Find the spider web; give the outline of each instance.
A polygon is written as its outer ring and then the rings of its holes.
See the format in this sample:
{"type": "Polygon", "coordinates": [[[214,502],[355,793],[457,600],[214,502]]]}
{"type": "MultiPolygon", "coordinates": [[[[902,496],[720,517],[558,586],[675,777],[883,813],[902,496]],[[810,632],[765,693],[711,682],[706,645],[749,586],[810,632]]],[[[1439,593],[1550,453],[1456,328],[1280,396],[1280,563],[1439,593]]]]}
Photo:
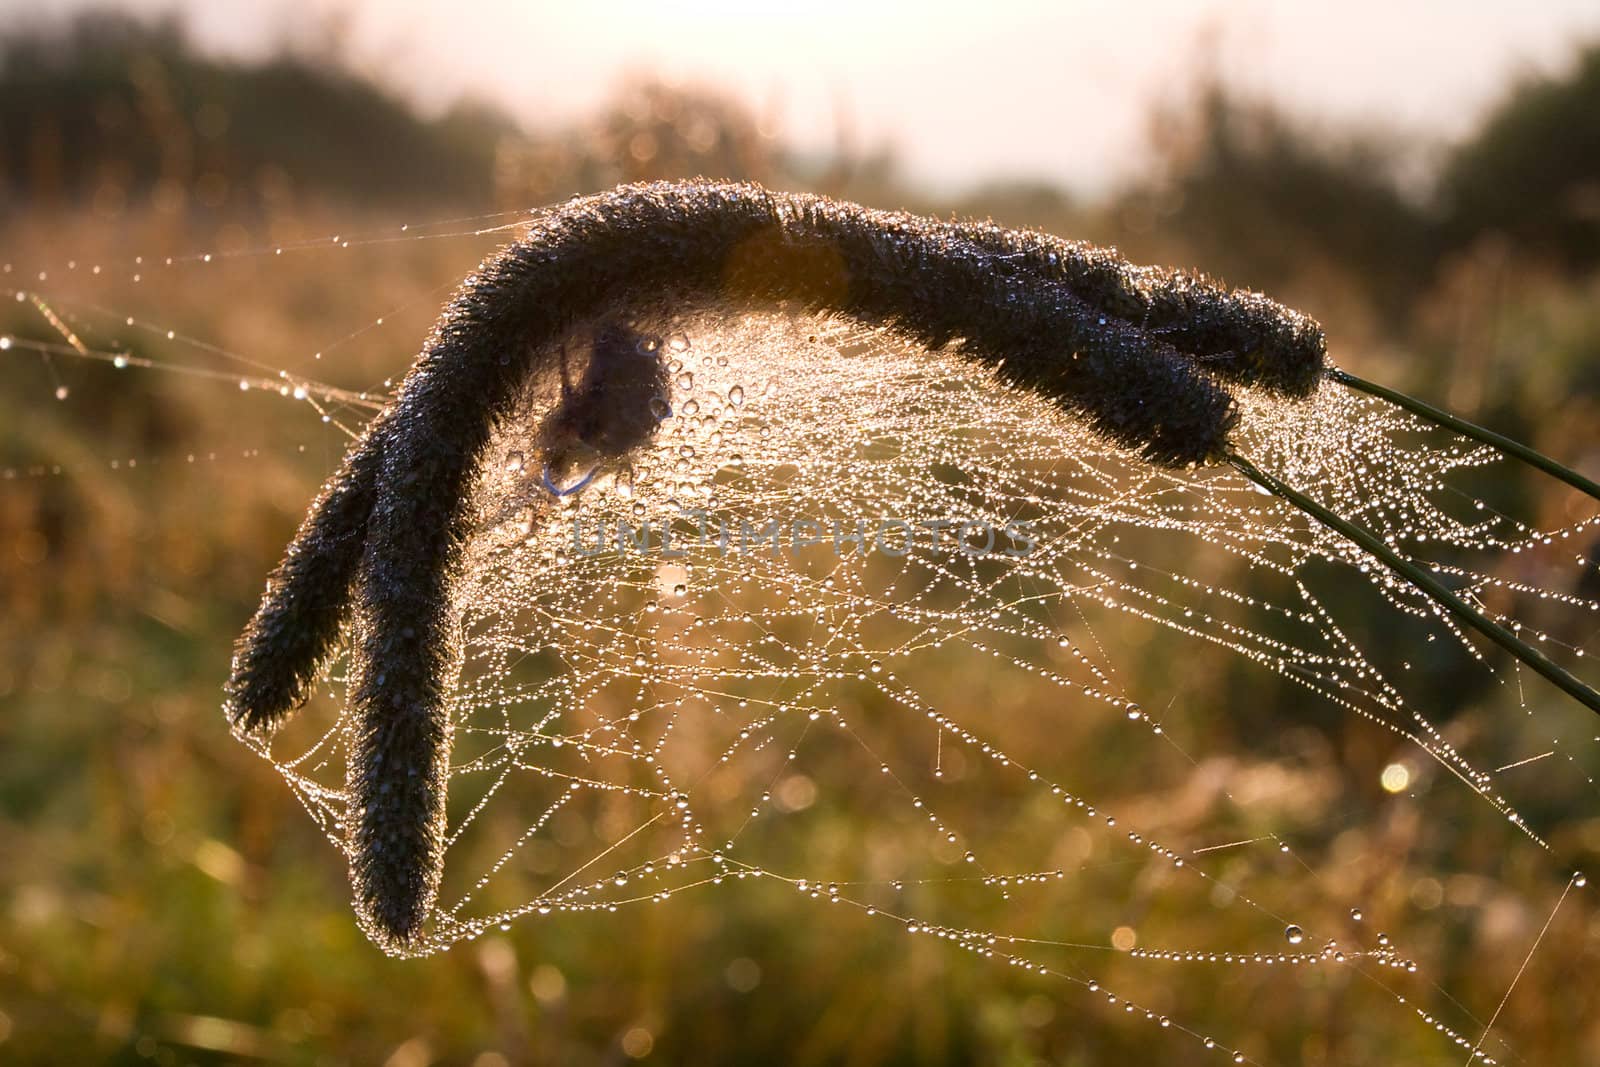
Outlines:
{"type": "MultiPolygon", "coordinates": [[[[1042,399],[1005,389],[958,359],[843,322],[773,315],[686,314],[643,330],[638,357],[668,360],[672,384],[654,441],[627,461],[545,470],[535,433],[549,390],[530,388],[523,412],[500,427],[481,483],[465,604],[466,670],[450,704],[454,735],[445,881],[418,956],[509,926],[654,906],[718,910],[734,894],[787,894],[797,922],[818,905],[1022,970],[1105,1025],[1167,1030],[1176,1053],[1275,1063],[1297,1056],[1283,1038],[1324,1011],[1362,1020],[1341,1056],[1520,1063],[1516,1039],[1492,1025],[1538,943],[1524,930],[1515,956],[1483,963],[1484,986],[1446,990],[1437,979],[1462,940],[1492,956],[1474,930],[1500,894],[1541,894],[1552,918],[1585,879],[1562,865],[1541,821],[1522,816],[1542,784],[1519,767],[1559,768],[1580,804],[1594,801],[1587,722],[1467,639],[1453,622],[1363,553],[1227,470],[1160,471],[1106,445],[1042,399]],[[1391,818],[1408,797],[1454,846],[1419,856],[1350,856],[1351,830],[1391,818]],[[1410,680],[1424,658],[1482,684],[1507,726],[1436,715],[1437,692],[1410,680]],[[1314,724],[1355,716],[1388,759],[1379,782],[1344,779],[1314,724]],[[1271,707],[1229,709],[1224,697],[1237,669],[1271,674],[1271,707]],[[1270,737],[1216,738],[1217,713],[1273,724],[1270,737]],[[1503,871],[1460,839],[1516,858],[1503,871]]],[[[1377,402],[1329,387],[1302,405],[1248,395],[1239,440],[1243,454],[1433,568],[1525,638],[1582,658],[1600,603],[1575,593],[1599,519],[1536,529],[1469,492],[1503,461],[1377,402]]],[[[346,666],[339,662],[302,715],[260,746],[337,849],[345,849],[346,666]]],[[[266,387],[354,430],[385,392],[335,391],[267,366],[240,386],[266,387]]],[[[49,357],[130,358],[93,348],[32,288],[23,291],[62,339],[11,344],[49,357]]]]}

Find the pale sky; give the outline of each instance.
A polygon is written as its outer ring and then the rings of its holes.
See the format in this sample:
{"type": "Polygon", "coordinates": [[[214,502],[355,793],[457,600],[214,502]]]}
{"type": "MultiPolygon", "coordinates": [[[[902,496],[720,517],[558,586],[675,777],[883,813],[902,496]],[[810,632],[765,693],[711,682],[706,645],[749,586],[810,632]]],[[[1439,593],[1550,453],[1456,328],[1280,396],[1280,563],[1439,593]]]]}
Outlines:
{"type": "MultiPolygon", "coordinates": [[[[944,191],[988,179],[1040,179],[1091,192],[1139,165],[1152,104],[1181,96],[1205,55],[1235,84],[1270,92],[1301,113],[1330,123],[1379,121],[1393,132],[1432,141],[1462,133],[1519,71],[1558,69],[1579,39],[1600,39],[1600,1],[1578,0],[1416,2],[1412,0],[1342,0],[1336,3],[1242,0],[1009,3],[993,0],[893,4],[854,0],[785,3],[649,0],[450,2],[419,0],[123,0],[136,11],[180,11],[201,43],[229,53],[258,54],[286,37],[317,38],[339,14],[349,52],[360,66],[431,107],[467,92],[491,99],[530,123],[577,118],[596,107],[629,73],[651,73],[723,87],[775,121],[785,142],[808,150],[831,147],[846,115],[858,146],[891,143],[910,178],[944,191]]],[[[40,13],[38,0],[0,0],[0,16],[11,22],[40,13]]],[[[96,5],[82,0],[46,0],[51,15],[96,5]]]]}

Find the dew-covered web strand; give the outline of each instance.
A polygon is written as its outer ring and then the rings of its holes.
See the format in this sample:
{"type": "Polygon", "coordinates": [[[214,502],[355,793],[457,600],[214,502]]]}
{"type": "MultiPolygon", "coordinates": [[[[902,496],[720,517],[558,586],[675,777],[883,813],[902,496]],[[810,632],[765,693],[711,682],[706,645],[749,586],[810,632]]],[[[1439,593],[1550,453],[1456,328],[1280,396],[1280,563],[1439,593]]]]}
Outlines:
{"type": "MultiPolygon", "coordinates": [[[[1334,621],[1300,575],[1310,560],[1356,564],[1357,556],[1280,506],[1215,473],[1154,473],[1086,437],[1071,421],[989,387],[952,381],[958,369],[868,330],[755,318],[742,323],[686,322],[669,418],[659,443],[625,470],[607,470],[558,508],[545,505],[531,472],[506,466],[486,489],[489,519],[468,615],[473,672],[455,701],[457,729],[486,740],[457,767],[457,787],[495,778],[452,829],[451,858],[484,864],[443,902],[428,953],[530,914],[621,908],[730,884],[783,881],[805,898],[850,904],[867,914],[1086,991],[1201,1043],[1228,1044],[1107,988],[1070,954],[1106,954],[1108,946],[940,919],[941,901],[892,903],[873,896],[885,880],[790,870],[745,857],[773,821],[801,818],[843,783],[825,739],[841,735],[936,843],[955,835],[977,875],[889,879],[937,895],[972,883],[1019,894],[1071,883],[1053,867],[1015,862],[1004,841],[962,830],[978,813],[958,782],[926,770],[952,753],[1004,776],[1019,779],[1133,859],[1152,855],[1202,884],[1220,883],[1263,918],[1263,935],[1292,948],[1311,939],[1314,922],[1198,865],[1256,844],[1286,845],[1281,834],[1163,844],[1066,788],[1064,780],[982,729],[983,711],[952,711],[919,692],[917,657],[963,649],[1044,686],[1102,706],[1201,769],[1174,732],[1184,728],[1180,693],[1156,723],[1118,678],[1116,646],[1085,609],[1102,610],[1227,649],[1403,736],[1538,840],[1472,765],[1334,621]],[[571,525],[696,502],[728,518],[863,511],[896,496],[928,515],[955,506],[1000,523],[1043,511],[1049,523],[1036,554],[1022,562],[966,559],[956,551],[835,558],[725,556],[699,545],[682,562],[572,552],[571,525]],[[563,814],[603,793],[659,805],[544,877],[525,852],[549,841],[563,814]],[[1282,583],[1266,596],[1238,591],[1210,573],[1188,575],[1148,554],[1150,535],[1194,540],[1282,583]],[[717,802],[717,775],[749,754],[789,756],[748,769],[748,788],[717,802]],[[884,720],[894,708],[935,725],[934,742],[909,763],[901,739],[921,733],[884,720]],[[734,717],[741,701],[757,712],[737,721],[746,738],[694,738],[698,717],[734,717]],[[659,767],[679,748],[709,744],[708,757],[686,770],[637,778],[632,769],[659,767]],[[925,485],[933,458],[978,475],[925,485]],[[725,834],[691,832],[722,807],[737,807],[725,834]],[[922,434],[924,442],[885,459],[873,445],[922,434]],[[547,647],[560,647],[560,665],[521,680],[547,647]],[[511,825],[510,846],[474,849],[473,834],[498,834],[511,825]],[[811,769],[812,801],[793,796],[796,765],[811,769]],[[1060,962],[1019,955],[1024,945],[1070,953],[1060,962]],[[613,683],[631,675],[639,696],[618,702],[613,683]],[[528,501],[538,516],[494,523],[528,501]],[[554,764],[560,752],[582,756],[575,770],[554,764]],[[559,793],[539,798],[531,780],[550,782],[559,793]],[[875,692],[869,711],[847,685],[875,692]]],[[[1286,469],[1331,500],[1384,510],[1428,537],[1495,552],[1543,544],[1537,532],[1495,515],[1482,526],[1463,525],[1426,499],[1449,473],[1493,460],[1436,436],[1418,450],[1392,445],[1396,473],[1376,480],[1339,461],[1340,427],[1363,426],[1367,444],[1414,433],[1399,415],[1332,397],[1312,420],[1326,441],[1290,440],[1271,404],[1257,412],[1286,469]],[[1331,458],[1319,475],[1295,466],[1320,446],[1331,458]]],[[[305,732],[287,731],[264,749],[335,844],[342,849],[344,717],[336,710],[305,732]]],[[[1339,966],[1417,974],[1384,945],[1317,952],[1135,948],[1144,965],[1339,966]]],[[[1395,610],[1427,620],[1435,613],[1404,586],[1375,573],[1364,576],[1395,610]]],[[[1456,578],[1523,591],[1540,587],[1456,566],[1456,578]]],[[[1455,1004],[1462,1023],[1439,1031],[1460,1048],[1467,1025],[1492,1029],[1455,1004]]],[[[1295,850],[1300,896],[1319,878],[1295,850]]],[[[342,667],[327,678],[331,709],[341,708],[342,667]]],[[[504,450],[536,454],[511,428],[504,450]]],[[[1242,1045],[1251,1029],[1243,1016],[1230,1020],[1242,1045]]],[[[189,374],[188,368],[151,360],[150,370],[189,374]]],[[[1561,606],[1591,612],[1595,604],[1570,596],[1561,606]]],[[[1593,518],[1569,527],[1575,537],[1595,529],[1593,518]]],[[[1471,652],[1459,630],[1444,635],[1471,652]]]]}
{"type": "Polygon", "coordinates": [[[1504,995],[1500,1000],[1468,1057],[1467,1062],[1469,1066],[1477,1056],[1479,1050],[1493,1028],[1544,939],[1571,890],[1586,883],[1586,879],[1580,875],[1574,875],[1567,883],[1525,956],[1504,995]]]}
{"type": "Polygon", "coordinates": [[[1491,639],[1581,703],[1600,715],[1600,693],[1523,641],[1508,628],[1489,619],[1444,585],[1427,570],[1404,558],[1376,537],[1314,501],[1309,497],[1259,469],[1242,456],[1235,454],[1228,461],[1253,481],[1284,497],[1315,516],[1320,522],[1355,542],[1389,568],[1426,593],[1443,608],[1491,639]]]}
{"type": "MultiPolygon", "coordinates": [[[[367,419],[388,401],[388,381],[365,389],[342,388],[290,368],[296,363],[277,353],[271,358],[238,352],[137,314],[129,314],[77,295],[56,295],[51,269],[23,270],[5,262],[3,274],[35,283],[22,288],[0,287],[0,295],[34,307],[44,327],[56,340],[10,334],[0,337],[0,351],[38,356],[51,379],[56,399],[67,400],[71,390],[58,373],[56,357],[111,364],[116,369],[154,370],[233,384],[242,390],[264,390],[307,403],[323,422],[354,438],[360,427],[342,418],[367,419]],[[135,353],[111,331],[121,328],[136,330],[147,341],[173,349],[171,357],[135,353]],[[201,357],[201,365],[173,360],[180,353],[201,357]],[[218,368],[218,361],[244,369],[243,375],[218,368]],[[80,335],[97,340],[92,348],[80,335]]],[[[133,255],[130,267],[120,271],[104,264],[65,260],[64,273],[77,284],[143,283],[149,270],[204,272],[203,268],[231,260],[274,258],[274,265],[292,264],[293,254],[449,239],[500,238],[533,212],[516,210],[399,226],[399,231],[350,237],[335,235],[227,252],[198,252],[167,256],[133,255]],[[465,222],[485,222],[494,220],[514,220],[467,230],[428,231],[465,222]]],[[[431,311],[458,281],[453,271],[431,288],[379,316],[316,347],[305,359],[321,361],[326,355],[384,325],[386,320],[404,311],[425,308],[431,311]]],[[[10,467],[4,475],[12,480],[30,472],[10,467]]],[[[397,342],[405,349],[414,344],[414,338],[397,342]]],[[[60,473],[54,464],[46,471],[60,473]]]]}
{"type": "MultiPolygon", "coordinates": [[[[794,743],[796,744],[798,748],[798,744],[800,744],[800,741],[803,741],[803,736],[805,736],[806,735],[802,733],[802,737],[799,738],[797,742],[794,743]]],[[[913,923],[911,924],[915,926],[915,923],[913,923]]]]}
{"type": "Polygon", "coordinates": [[[0,265],[0,274],[45,283],[54,275],[92,276],[97,281],[123,280],[137,284],[145,281],[151,269],[197,267],[234,260],[277,258],[301,252],[357,249],[365,247],[501,235],[521,227],[530,215],[538,215],[543,208],[519,209],[419,223],[405,223],[378,231],[351,234],[338,232],[284,242],[259,244],[243,249],[192,252],[169,255],[137,254],[121,258],[118,263],[88,263],[72,258],[26,267],[8,261],[0,265]],[[466,222],[486,222],[500,220],[497,225],[429,232],[436,227],[453,227],[466,222]]]}
{"type": "Polygon", "coordinates": [[[1330,380],[1383,399],[1431,422],[1467,437],[1490,445],[1503,454],[1512,456],[1566,483],[1595,500],[1600,501],[1600,485],[1578,472],[1523,444],[1461,418],[1418,399],[1361,378],[1346,371],[1332,368],[1329,372],[1330,380]]]}

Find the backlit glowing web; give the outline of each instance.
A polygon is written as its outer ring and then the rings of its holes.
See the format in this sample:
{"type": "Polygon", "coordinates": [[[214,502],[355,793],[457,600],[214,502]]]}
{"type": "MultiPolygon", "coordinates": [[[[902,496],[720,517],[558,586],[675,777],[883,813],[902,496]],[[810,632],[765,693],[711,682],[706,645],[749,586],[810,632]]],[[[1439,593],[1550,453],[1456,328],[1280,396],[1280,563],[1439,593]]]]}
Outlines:
{"type": "MultiPolygon", "coordinates": [[[[530,915],[607,911],[762,884],[904,926],[905,931],[1066,979],[1159,1026],[1175,1025],[1153,988],[1176,974],[1140,976],[1127,999],[1098,987],[1106,931],[1079,920],[1085,895],[1180,901],[1111,940],[1154,971],[1190,966],[1416,971],[1407,946],[1378,939],[1327,899],[1253,897],[1210,853],[1230,840],[1216,828],[1121,816],[1083,746],[1126,745],[1138,774],[1196,785],[1209,768],[1191,757],[1182,697],[1196,683],[1194,642],[1220,646],[1412,744],[1417,757],[1394,774],[1450,774],[1501,818],[1522,825],[1496,783],[1405,697],[1405,684],[1347,633],[1306,575],[1330,564],[1474,663],[1478,655],[1422,598],[1342,541],[1227,471],[1159,472],[1100,442],[1043,400],[999,388],[953,358],[906,348],[890,336],[826,322],[755,316],[682,321],[636,335],[642,359],[664,352],[673,379],[655,442],[629,463],[542,468],[529,428],[550,399],[530,391],[527,419],[503,429],[481,491],[481,527],[473,549],[466,673],[452,704],[456,732],[445,883],[422,954],[530,915]],[[1219,946],[1161,915],[1224,898],[1258,914],[1263,937],[1249,946],[1219,946]],[[1126,665],[1118,647],[1155,627],[1186,637],[1138,668],[1126,665]]],[[[1324,390],[1315,402],[1293,406],[1252,397],[1243,437],[1251,454],[1413,553],[1448,548],[1451,574],[1487,604],[1518,591],[1518,582],[1472,571],[1475,556],[1582,543],[1588,524],[1540,535],[1445,489],[1449,475],[1495,462],[1493,454],[1420,433],[1407,416],[1339,390],[1324,390]]],[[[343,848],[344,721],[286,728],[265,751],[343,848]]],[[[1289,856],[1288,834],[1261,833],[1248,815],[1217,814],[1253,846],[1289,856]]],[[[1442,1037],[1469,1050],[1478,1036],[1458,1019],[1442,1037]]],[[[1239,785],[1213,766],[1222,808],[1239,785]]],[[[1597,608],[1574,597],[1540,593],[1576,613],[1597,608]]]]}
{"type": "MultiPolygon", "coordinates": [[[[671,369],[655,440],[621,464],[572,455],[548,470],[534,432],[550,386],[528,389],[526,415],[501,427],[477,497],[478,532],[470,550],[466,669],[451,702],[454,732],[444,884],[418,956],[505,926],[651,906],[719,908],[727,893],[789,893],[799,923],[811,905],[831,907],[1033,973],[1063,995],[1171,1033],[1185,1053],[1271,1063],[1290,1057],[1248,1005],[1269,996],[1274,1010],[1365,1012],[1376,1051],[1346,1046],[1341,1056],[1518,1063],[1492,999],[1441,988],[1431,973],[1499,893],[1548,888],[1554,910],[1584,879],[1549,882],[1554,850],[1518,809],[1538,794],[1513,777],[1523,736],[1435,722],[1432,693],[1411,683],[1413,661],[1450,662],[1514,716],[1529,717],[1523,675],[1486,656],[1428,601],[1349,544],[1227,469],[1160,471],[1097,439],[1045,400],[1003,388],[954,357],[911,348],[890,335],[813,317],[696,315],[632,325],[628,342],[671,369]],[[1369,721],[1390,795],[1432,790],[1429,808],[1525,863],[1496,877],[1461,860],[1348,855],[1348,830],[1380,804],[1377,783],[1341,780],[1314,729],[1332,710],[1369,721]],[[1214,698],[1239,667],[1278,676],[1274,707],[1229,709],[1214,698]],[[1219,709],[1275,733],[1211,753],[1206,742],[1219,709]],[[1406,863],[1410,905],[1373,908],[1387,865],[1406,863]]],[[[1582,656],[1600,603],[1567,592],[1588,566],[1597,519],[1540,531],[1492,509],[1462,487],[1504,461],[1369,399],[1330,388],[1300,405],[1247,394],[1240,445],[1256,462],[1434,568],[1526,638],[1582,656]]],[[[345,849],[345,666],[338,663],[311,708],[259,745],[336,847],[345,849]]],[[[1588,738],[1556,736],[1542,757],[1593,796],[1588,738]]],[[[361,401],[288,383],[283,396],[315,402],[361,401]]],[[[1512,958],[1487,968],[1504,992],[1520,973],[1512,958]]],[[[577,351],[610,325],[574,333],[577,351]]]]}

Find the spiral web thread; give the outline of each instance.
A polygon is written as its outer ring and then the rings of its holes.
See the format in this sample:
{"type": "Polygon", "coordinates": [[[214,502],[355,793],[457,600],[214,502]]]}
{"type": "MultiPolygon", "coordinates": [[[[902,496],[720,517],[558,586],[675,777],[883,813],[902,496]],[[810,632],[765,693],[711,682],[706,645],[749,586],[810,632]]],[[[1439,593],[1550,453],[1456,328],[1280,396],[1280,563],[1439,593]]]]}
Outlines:
{"type": "MultiPolygon", "coordinates": [[[[783,890],[1040,974],[1245,1063],[1256,1061],[1246,1017],[1184,1018],[1165,1009],[1184,967],[1244,968],[1256,984],[1287,968],[1334,971],[1471,1062],[1517,1062],[1488,1023],[1434,984],[1403,943],[1369,930],[1326,849],[1339,823],[1299,817],[1295,792],[1338,789],[1313,774],[1206,758],[1195,750],[1203,724],[1185,720],[1184,695],[1216,678],[1219,648],[1293,683],[1281,720],[1316,702],[1365,719],[1413,757],[1411,774],[1444,776],[1528,850],[1547,847],[1500,786],[1407,692],[1406,663],[1392,671],[1326,604],[1327,574],[1383,600],[1399,626],[1508,687],[1523,679],[1496,668],[1432,605],[1351,546],[1226,470],[1157,471],[1100,442],[1038,398],[1008,391],[954,359],[838,322],[701,315],[644,336],[639,358],[667,358],[673,381],[655,442],[628,464],[544,470],[533,428],[549,396],[530,393],[527,416],[501,428],[482,482],[466,609],[467,667],[453,702],[454,744],[444,888],[417,954],[427,955],[497,928],[717,893],[783,890]],[[1202,818],[1176,817],[1130,789],[1129,765],[1158,789],[1213,791],[1202,818]],[[1220,906],[1247,910],[1260,938],[1216,945],[1196,917],[1220,906]],[[1117,900],[1155,900],[1131,941],[1117,921],[1117,900]]],[[[1591,634],[1599,604],[1502,571],[1523,552],[1576,576],[1597,519],[1543,533],[1498,514],[1450,483],[1500,460],[1373,401],[1328,387],[1307,404],[1249,398],[1239,444],[1245,453],[1417,558],[1429,560],[1498,618],[1519,597],[1591,634]]],[[[327,700],[261,746],[335,845],[345,848],[343,664],[326,679],[327,700]]],[[[1520,631],[1554,649],[1570,625],[1520,631]]],[[[1586,750],[1552,748],[1580,777],[1586,750]]]]}

